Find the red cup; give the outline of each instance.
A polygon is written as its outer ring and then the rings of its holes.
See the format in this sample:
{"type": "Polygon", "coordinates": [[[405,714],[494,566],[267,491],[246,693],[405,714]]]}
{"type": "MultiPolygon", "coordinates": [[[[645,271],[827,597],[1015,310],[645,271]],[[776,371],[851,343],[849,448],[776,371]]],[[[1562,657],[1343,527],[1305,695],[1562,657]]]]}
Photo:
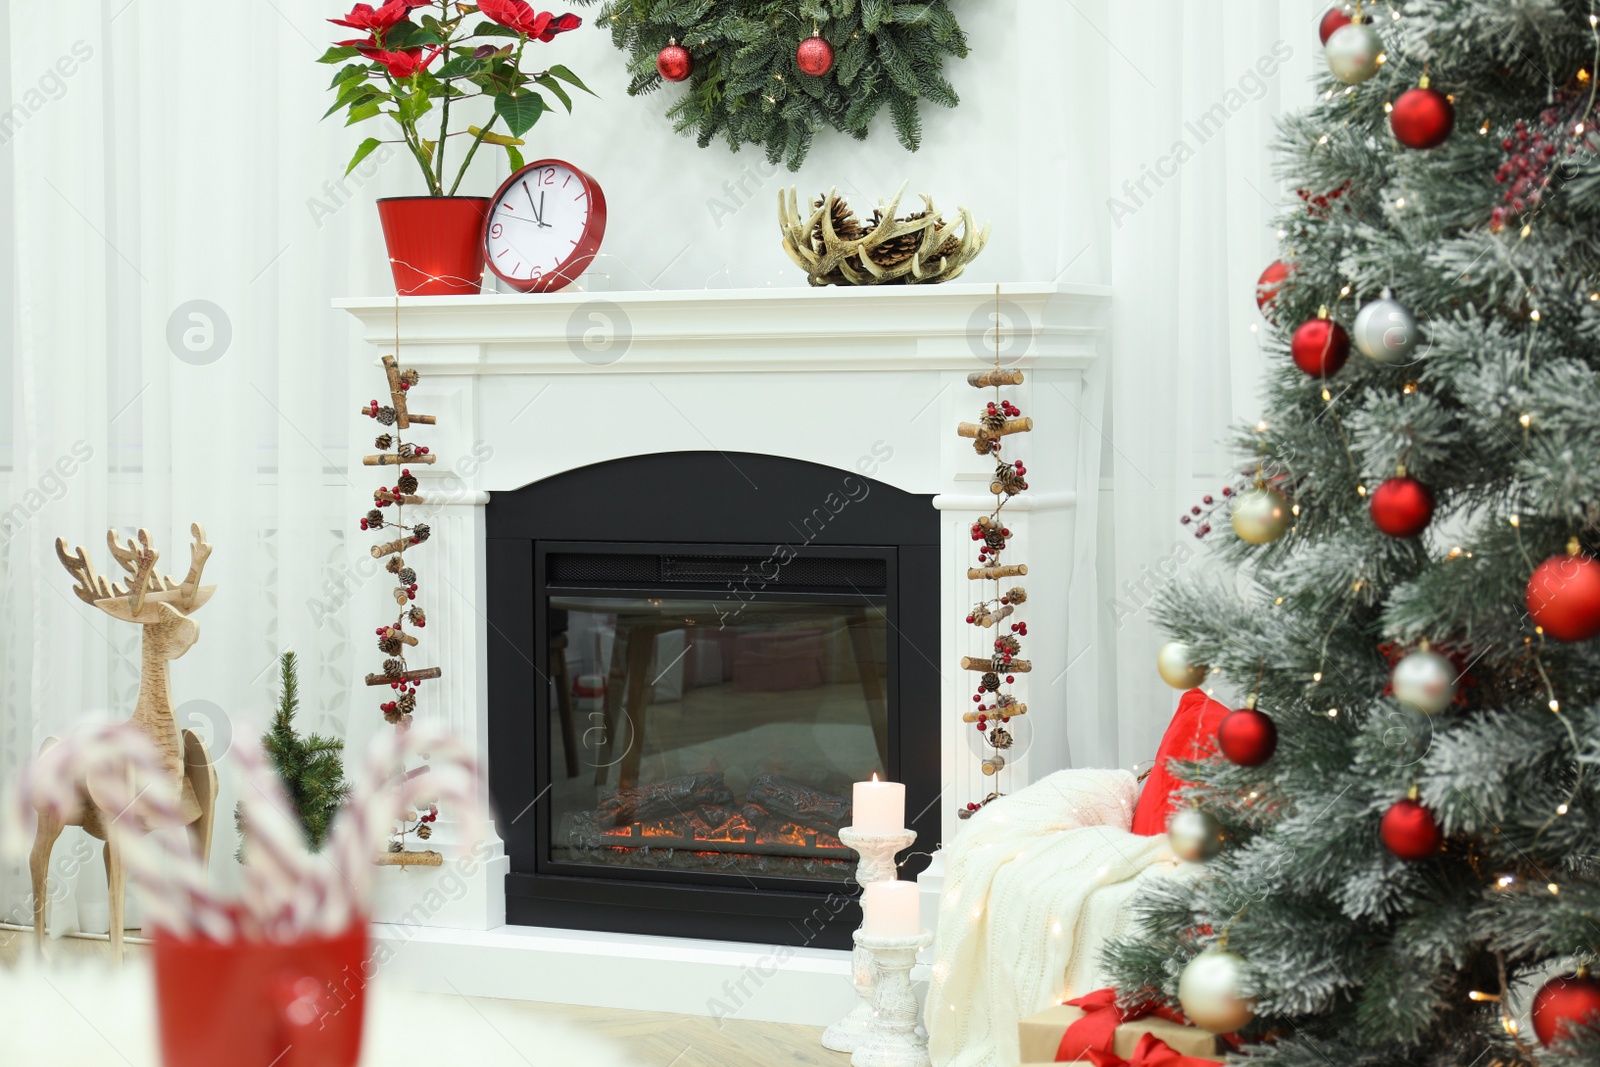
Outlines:
{"type": "Polygon", "coordinates": [[[160,1046],[164,1067],[355,1067],[360,1057],[366,986],[377,970],[367,959],[368,937],[364,919],[333,937],[310,937],[287,943],[252,941],[221,943],[207,939],[184,939],[161,930],[154,939],[153,951],[160,1046]]]}
{"type": "Polygon", "coordinates": [[[490,199],[485,197],[420,196],[379,198],[377,206],[398,294],[405,296],[475,295],[481,291],[485,267],[483,229],[490,199]]]}

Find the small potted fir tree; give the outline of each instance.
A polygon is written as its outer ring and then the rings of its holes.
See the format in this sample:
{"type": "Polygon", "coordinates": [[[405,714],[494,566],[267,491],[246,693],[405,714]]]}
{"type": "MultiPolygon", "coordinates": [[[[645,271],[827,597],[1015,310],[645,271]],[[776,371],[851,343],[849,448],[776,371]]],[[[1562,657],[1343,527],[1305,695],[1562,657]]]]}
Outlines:
{"type": "Polygon", "coordinates": [[[485,142],[504,148],[513,169],[522,166],[522,136],[551,108],[541,88],[571,113],[569,87],[591,92],[575,74],[559,63],[542,70],[523,69],[528,48],[582,25],[577,15],[537,12],[524,0],[480,0],[475,4],[444,0],[388,0],[377,7],[359,2],[345,17],[328,20],[367,35],[335,43],[319,61],[340,66],[330,86],[337,98],[324,117],[343,110],[349,125],[372,120],[387,121],[399,130],[396,138],[366,137],[356,149],[346,174],[386,143],[401,144],[422,172],[427,194],[379,199],[378,206],[396,286],[401,295],[451,295],[478,293],[484,271],[481,231],[489,198],[456,194],[476,150],[485,142]],[[485,97],[493,107],[481,125],[462,125],[464,104],[485,97]]]}

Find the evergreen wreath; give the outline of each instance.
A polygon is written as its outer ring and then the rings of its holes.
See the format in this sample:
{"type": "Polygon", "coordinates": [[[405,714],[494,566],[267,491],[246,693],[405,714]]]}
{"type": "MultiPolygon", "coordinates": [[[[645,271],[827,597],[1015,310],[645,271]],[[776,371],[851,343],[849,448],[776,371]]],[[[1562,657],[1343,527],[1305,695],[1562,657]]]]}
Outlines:
{"type": "Polygon", "coordinates": [[[702,148],[720,135],[735,152],[744,144],[762,144],[769,162],[797,170],[809,152],[816,131],[828,126],[864,141],[874,116],[887,104],[900,143],[915,152],[921,141],[919,102],[925,100],[947,107],[957,106],[960,97],[942,74],[944,59],[968,55],[967,40],[947,1],[901,2],[878,0],[576,0],[583,5],[603,4],[595,23],[610,27],[615,45],[629,54],[629,96],[653,92],[664,84],[655,64],[660,50],[674,39],[692,53],[694,69],[683,95],[666,109],[678,132],[694,131],[702,148]],[[816,30],[837,52],[832,68],[819,78],[802,73],[796,62],[796,47],[816,30]]]}

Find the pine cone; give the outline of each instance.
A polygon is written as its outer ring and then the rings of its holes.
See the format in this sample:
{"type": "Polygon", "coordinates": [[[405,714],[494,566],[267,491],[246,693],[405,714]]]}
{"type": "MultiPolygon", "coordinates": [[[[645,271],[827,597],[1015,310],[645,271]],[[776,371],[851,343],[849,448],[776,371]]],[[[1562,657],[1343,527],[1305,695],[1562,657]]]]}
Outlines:
{"type": "Polygon", "coordinates": [[[997,697],[998,710],[1003,714],[1005,709],[1017,704],[1017,700],[1014,696],[1007,694],[1002,694],[997,697]]]}
{"type": "Polygon", "coordinates": [[[1005,548],[1007,540],[1001,527],[995,526],[985,531],[984,542],[989,548],[998,550],[1005,548]]]}
{"type": "Polygon", "coordinates": [[[1010,732],[1001,727],[996,727],[991,734],[990,739],[990,744],[997,749],[1007,749],[1013,746],[1014,740],[1010,732]]]}
{"type": "Polygon", "coordinates": [[[981,681],[981,688],[994,693],[1000,689],[1000,676],[996,673],[991,671],[983,674],[981,681]]]}
{"type": "Polygon", "coordinates": [[[1014,495],[1028,489],[1027,482],[1017,472],[1014,466],[1006,463],[999,463],[996,468],[995,479],[1002,491],[1008,495],[1014,495]]]}
{"type": "Polygon", "coordinates": [[[381,510],[375,508],[368,511],[366,515],[369,525],[376,527],[380,527],[384,524],[385,518],[381,510]]]}
{"type": "Polygon", "coordinates": [[[986,410],[980,417],[979,423],[986,431],[997,431],[1003,428],[1007,420],[1007,416],[997,409],[992,411],[986,410]]]}
{"type": "Polygon", "coordinates": [[[414,458],[416,454],[414,445],[409,442],[400,442],[397,450],[399,456],[403,459],[409,460],[414,458]]]}
{"type": "Polygon", "coordinates": [[[427,523],[418,523],[412,530],[412,537],[415,543],[419,544],[428,540],[431,535],[431,530],[427,523]]]}
{"type": "Polygon", "coordinates": [[[1017,605],[1025,603],[1027,599],[1027,594],[1025,588],[1020,586],[1011,588],[1004,594],[1005,598],[1010,604],[1017,605]]]}
{"type": "Polygon", "coordinates": [[[386,451],[393,446],[394,440],[392,435],[385,433],[375,438],[374,444],[377,449],[381,451],[386,451]]]}
{"type": "MultiPolygon", "coordinates": [[[[848,241],[859,240],[867,232],[843,198],[834,201],[831,213],[833,230],[836,237],[848,241]]],[[[820,217],[812,234],[814,248],[823,248],[825,244],[822,221],[820,217]]],[[[821,208],[825,202],[825,198],[819,198],[812,203],[814,208],[821,208]]]]}
{"type": "Polygon", "coordinates": [[[399,371],[399,379],[408,385],[416,385],[420,379],[419,372],[411,368],[407,368],[399,371]]]}
{"type": "Polygon", "coordinates": [[[374,417],[381,424],[385,426],[392,426],[396,421],[396,413],[392,407],[385,406],[380,408],[374,417]]]}
{"type": "Polygon", "coordinates": [[[384,635],[380,636],[378,642],[378,647],[380,651],[389,656],[395,656],[401,653],[403,644],[397,632],[386,631],[384,635]]]}
{"type": "Polygon", "coordinates": [[[975,625],[981,625],[990,617],[991,613],[987,605],[983,603],[979,603],[973,607],[969,613],[971,623],[975,625]]]}
{"type": "Polygon", "coordinates": [[[996,641],[997,650],[1015,656],[1020,652],[1020,642],[1017,637],[1010,635],[1004,635],[996,641]]]}
{"type": "Polygon", "coordinates": [[[388,571],[393,574],[398,574],[403,566],[403,560],[401,556],[397,555],[390,555],[387,560],[385,566],[388,571]]]}
{"type": "Polygon", "coordinates": [[[431,828],[428,824],[422,824],[416,828],[415,833],[418,838],[424,840],[431,838],[433,832],[431,828]]]}
{"type": "Polygon", "coordinates": [[[407,616],[410,622],[418,626],[426,626],[426,616],[424,610],[419,606],[414,606],[409,609],[407,616]]]}
{"type": "MultiPolygon", "coordinates": [[[[388,844],[387,851],[391,853],[398,853],[403,851],[403,847],[400,841],[396,840],[391,840],[388,844]]],[[[390,718],[387,714],[385,718],[390,718]]],[[[396,720],[399,718],[396,715],[396,720]]]]}
{"type": "Polygon", "coordinates": [[[401,585],[409,586],[417,582],[417,578],[416,573],[413,568],[403,567],[398,572],[398,579],[401,585]]]}
{"type": "Polygon", "coordinates": [[[417,491],[419,484],[415,475],[404,473],[397,480],[397,484],[402,494],[408,495],[413,494],[417,491]]]}
{"type": "Polygon", "coordinates": [[[398,698],[397,703],[397,707],[400,713],[409,714],[415,710],[417,701],[414,693],[407,691],[398,698]]]}
{"type": "Polygon", "coordinates": [[[988,437],[979,436],[974,441],[974,447],[976,452],[980,455],[987,455],[994,451],[994,441],[988,437]]]}
{"type": "Polygon", "coordinates": [[[383,663],[383,670],[384,674],[391,676],[399,675],[405,671],[406,665],[403,659],[395,658],[388,658],[383,663]]]}

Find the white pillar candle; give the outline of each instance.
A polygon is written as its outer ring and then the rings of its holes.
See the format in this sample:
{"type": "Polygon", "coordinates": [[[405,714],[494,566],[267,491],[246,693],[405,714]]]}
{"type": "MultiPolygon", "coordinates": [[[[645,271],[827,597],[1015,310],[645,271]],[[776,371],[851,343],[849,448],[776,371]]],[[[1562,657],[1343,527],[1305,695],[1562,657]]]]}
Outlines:
{"type": "Polygon", "coordinates": [[[853,791],[852,827],[859,833],[871,835],[886,835],[902,833],[905,829],[905,785],[900,783],[878,781],[876,773],[871,781],[854,783],[853,791]]]}
{"type": "Polygon", "coordinates": [[[871,883],[865,887],[862,902],[864,917],[862,932],[866,936],[884,938],[914,937],[921,932],[920,913],[920,895],[916,883],[896,880],[871,883]]]}

